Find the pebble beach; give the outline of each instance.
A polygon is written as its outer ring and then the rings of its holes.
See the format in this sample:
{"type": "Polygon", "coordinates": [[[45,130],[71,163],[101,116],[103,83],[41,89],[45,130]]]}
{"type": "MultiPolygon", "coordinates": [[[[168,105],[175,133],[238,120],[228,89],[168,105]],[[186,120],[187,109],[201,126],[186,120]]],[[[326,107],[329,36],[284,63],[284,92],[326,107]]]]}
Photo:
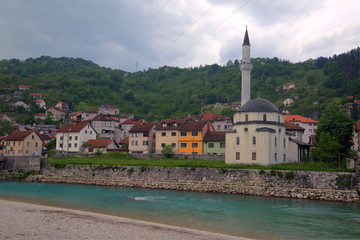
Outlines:
{"type": "Polygon", "coordinates": [[[247,239],[227,235],[172,226],[112,216],[69,209],[45,206],[5,200],[0,200],[0,239],[92,239],[188,239],[202,239],[206,240],[225,239],[247,239]]]}

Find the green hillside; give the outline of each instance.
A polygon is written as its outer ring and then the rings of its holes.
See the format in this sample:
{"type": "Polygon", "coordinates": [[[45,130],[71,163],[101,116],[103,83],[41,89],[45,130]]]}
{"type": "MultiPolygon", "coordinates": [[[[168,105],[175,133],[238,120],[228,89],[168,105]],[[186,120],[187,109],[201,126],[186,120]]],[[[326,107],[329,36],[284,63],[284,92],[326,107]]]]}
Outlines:
{"type": "MultiPolygon", "coordinates": [[[[87,110],[96,108],[102,104],[114,104],[120,107],[121,114],[132,113],[147,120],[157,120],[165,118],[199,114],[203,105],[213,104],[217,101],[230,104],[241,99],[241,74],[238,60],[230,61],[224,67],[216,64],[190,68],[183,68],[164,66],[158,69],[150,69],[133,73],[101,67],[93,62],[78,58],[55,58],[43,56],[35,59],[31,58],[24,61],[13,59],[0,61],[0,85],[11,85],[11,89],[0,89],[0,94],[10,96],[18,89],[18,85],[31,85],[30,89],[26,91],[20,99],[34,107],[31,113],[43,111],[35,108],[34,100],[30,99],[29,93],[34,92],[44,93],[44,99],[48,106],[59,101],[65,101],[70,103],[70,110],[87,110]]],[[[282,109],[282,101],[288,97],[296,98],[295,105],[289,108],[292,113],[308,116],[315,112],[321,112],[329,101],[335,97],[339,97],[345,100],[345,96],[352,95],[356,99],[360,99],[360,84],[359,69],[360,47],[348,52],[328,58],[320,57],[314,60],[298,63],[293,63],[275,58],[271,59],[252,59],[254,66],[252,71],[251,94],[252,98],[259,96],[270,100],[282,109]],[[288,82],[294,82],[297,86],[296,90],[282,91],[282,85],[288,82]],[[320,104],[314,105],[314,100],[320,104]]],[[[4,96],[0,105],[0,112],[12,114],[4,96]]],[[[26,121],[32,121],[30,114],[26,121]]]]}

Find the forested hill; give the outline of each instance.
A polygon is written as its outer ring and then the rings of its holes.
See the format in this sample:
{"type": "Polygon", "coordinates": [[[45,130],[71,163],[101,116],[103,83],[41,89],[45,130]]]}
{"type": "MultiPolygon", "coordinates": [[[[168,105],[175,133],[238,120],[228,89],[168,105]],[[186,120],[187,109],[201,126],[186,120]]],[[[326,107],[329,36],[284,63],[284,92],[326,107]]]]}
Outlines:
{"type": "MultiPolygon", "coordinates": [[[[26,91],[21,100],[25,102],[30,102],[29,93],[34,92],[44,93],[44,99],[49,106],[57,101],[69,101],[71,110],[87,110],[96,108],[102,104],[111,104],[118,105],[122,114],[131,113],[149,120],[158,120],[164,118],[199,114],[202,106],[218,102],[229,103],[241,100],[241,74],[238,60],[230,61],[224,66],[216,64],[190,68],[183,68],[164,66],[158,69],[150,69],[133,73],[101,67],[93,62],[78,58],[54,58],[44,56],[35,59],[31,58],[24,61],[13,59],[0,61],[0,85],[11,85],[11,90],[0,89],[0,94],[10,94],[21,85],[31,85],[30,89],[26,91]]],[[[344,97],[351,95],[360,100],[360,89],[359,64],[360,49],[359,47],[348,52],[328,58],[320,57],[314,60],[298,63],[293,63],[276,58],[268,59],[259,58],[251,60],[254,64],[251,81],[252,98],[259,96],[274,102],[278,107],[282,108],[282,101],[288,97],[296,99],[295,105],[289,108],[292,114],[300,114],[308,116],[314,112],[320,112],[333,97],[344,97]],[[296,90],[282,91],[283,83],[294,82],[297,86],[296,90]],[[320,104],[314,105],[315,100],[320,104]]],[[[3,97],[0,111],[6,112],[6,103],[3,97]]]]}

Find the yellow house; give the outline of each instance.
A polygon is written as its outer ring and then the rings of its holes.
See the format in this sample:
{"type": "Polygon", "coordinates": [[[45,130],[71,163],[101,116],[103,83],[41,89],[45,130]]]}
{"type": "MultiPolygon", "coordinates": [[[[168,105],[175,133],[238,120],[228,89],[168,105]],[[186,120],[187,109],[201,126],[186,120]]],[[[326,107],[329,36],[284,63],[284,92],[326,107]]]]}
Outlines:
{"type": "Polygon", "coordinates": [[[296,86],[294,82],[289,82],[291,83],[285,83],[283,86],[283,90],[288,90],[297,88],[296,87],[296,86]]]}
{"type": "Polygon", "coordinates": [[[184,119],[165,119],[160,122],[160,124],[155,128],[156,132],[156,140],[155,149],[156,153],[161,154],[162,148],[166,145],[171,145],[173,148],[173,152],[177,154],[178,152],[179,154],[179,130],[182,125],[188,120],[184,119]]]}
{"type": "Polygon", "coordinates": [[[179,153],[182,154],[203,154],[203,139],[207,132],[210,131],[214,131],[214,129],[210,122],[210,121],[205,120],[202,120],[198,121],[188,121],[183,125],[181,127],[179,131],[180,131],[179,140],[179,153]]]}
{"type": "Polygon", "coordinates": [[[5,138],[4,145],[4,156],[41,156],[42,152],[42,144],[43,142],[40,136],[37,132],[33,131],[15,131],[11,133],[5,138]]]}
{"type": "Polygon", "coordinates": [[[293,105],[294,101],[294,100],[290,98],[286,98],[283,102],[284,107],[291,107],[293,105]]]}

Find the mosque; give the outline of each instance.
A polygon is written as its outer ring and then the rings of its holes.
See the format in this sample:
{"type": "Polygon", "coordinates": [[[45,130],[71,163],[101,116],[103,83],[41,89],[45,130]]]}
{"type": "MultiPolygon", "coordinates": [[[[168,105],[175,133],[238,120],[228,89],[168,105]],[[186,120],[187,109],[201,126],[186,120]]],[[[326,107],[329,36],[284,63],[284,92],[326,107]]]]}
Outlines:
{"type": "Polygon", "coordinates": [[[299,161],[299,150],[298,143],[292,141],[291,137],[287,134],[284,120],[284,116],[273,103],[266,99],[261,98],[251,99],[250,95],[251,71],[253,66],[251,62],[250,53],[250,42],[247,28],[242,47],[242,59],[240,65],[240,70],[242,74],[241,106],[234,115],[234,121],[233,130],[226,133],[226,147],[225,162],[228,164],[251,164],[268,165],[299,161]]]}

